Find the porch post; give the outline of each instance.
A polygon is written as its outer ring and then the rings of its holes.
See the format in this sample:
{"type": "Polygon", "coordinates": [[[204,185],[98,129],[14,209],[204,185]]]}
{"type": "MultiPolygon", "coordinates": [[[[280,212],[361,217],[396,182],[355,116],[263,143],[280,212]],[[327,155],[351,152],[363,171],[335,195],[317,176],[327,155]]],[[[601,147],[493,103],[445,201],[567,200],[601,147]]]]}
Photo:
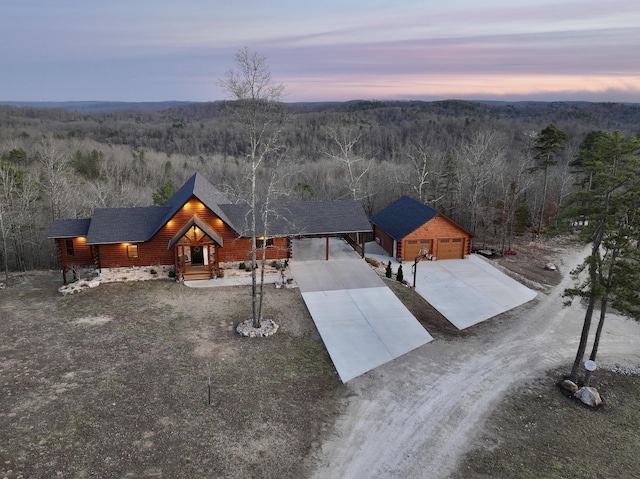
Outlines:
{"type": "Polygon", "coordinates": [[[364,258],[365,256],[365,236],[363,233],[361,236],[359,232],[358,235],[360,237],[361,241],[361,257],[364,258]]]}
{"type": "Polygon", "coordinates": [[[324,239],[326,239],[326,243],[325,260],[329,261],[329,236],[328,236],[324,239]]]}
{"type": "Polygon", "coordinates": [[[174,256],[174,274],[175,272],[174,278],[178,278],[179,271],[178,270],[178,246],[174,246],[173,248],[174,256]]]}

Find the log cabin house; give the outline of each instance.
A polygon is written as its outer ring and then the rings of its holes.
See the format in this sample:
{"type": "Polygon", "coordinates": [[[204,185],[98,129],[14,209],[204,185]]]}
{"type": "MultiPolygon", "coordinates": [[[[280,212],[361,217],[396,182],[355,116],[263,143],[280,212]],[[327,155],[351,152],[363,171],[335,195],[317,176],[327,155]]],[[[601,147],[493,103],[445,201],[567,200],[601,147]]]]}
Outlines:
{"type": "Polygon", "coordinates": [[[470,253],[472,234],[433,208],[407,196],[403,196],[372,217],[370,221],[373,225],[375,241],[390,255],[400,261],[413,261],[421,255],[425,259],[462,259],[470,253]]]}
{"type": "MultiPolygon", "coordinates": [[[[250,261],[253,235],[248,227],[249,206],[244,204],[232,204],[227,197],[197,172],[185,183],[165,205],[123,208],[96,208],[91,218],[54,220],[48,236],[55,240],[58,258],[65,285],[69,271],[75,276],[78,269],[89,268],[99,275],[109,271],[125,268],[160,268],[175,272],[176,277],[189,280],[208,279],[220,275],[221,263],[250,261]]],[[[265,242],[267,260],[291,259],[291,243],[295,237],[319,237],[342,236],[364,256],[364,236],[372,230],[361,203],[354,201],[323,201],[282,204],[269,213],[266,230],[261,223],[256,230],[268,233],[258,239],[258,259],[261,259],[261,245],[265,242]]]]}

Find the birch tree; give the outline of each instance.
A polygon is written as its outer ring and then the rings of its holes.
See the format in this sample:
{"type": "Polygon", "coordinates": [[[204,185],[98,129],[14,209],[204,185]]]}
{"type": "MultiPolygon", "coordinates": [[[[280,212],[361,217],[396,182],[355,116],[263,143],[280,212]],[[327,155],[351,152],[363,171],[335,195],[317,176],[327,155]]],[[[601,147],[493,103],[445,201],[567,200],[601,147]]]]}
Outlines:
{"type": "Polygon", "coordinates": [[[219,87],[233,100],[232,108],[244,132],[246,143],[244,154],[249,167],[249,227],[251,234],[252,296],[252,316],[254,328],[260,328],[262,319],[262,302],[261,297],[264,291],[263,279],[258,288],[257,275],[257,245],[260,196],[258,182],[266,162],[280,155],[282,150],[281,135],[285,117],[282,102],[285,86],[273,80],[264,55],[251,51],[245,47],[235,53],[235,68],[226,72],[225,77],[218,82],[219,87]]]}

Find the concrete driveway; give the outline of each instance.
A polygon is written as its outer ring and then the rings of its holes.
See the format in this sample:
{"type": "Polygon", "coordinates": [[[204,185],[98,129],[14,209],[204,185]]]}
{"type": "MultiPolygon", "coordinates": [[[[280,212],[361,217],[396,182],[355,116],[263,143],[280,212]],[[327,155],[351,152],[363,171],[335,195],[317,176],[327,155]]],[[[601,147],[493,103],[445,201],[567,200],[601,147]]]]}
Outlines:
{"type": "Polygon", "coordinates": [[[362,259],[342,240],[330,238],[330,261],[318,258],[325,258],[326,244],[324,239],[306,239],[294,242],[293,259],[289,264],[292,273],[301,291],[304,300],[342,381],[346,382],[360,375],[427,343],[433,339],[366,262],[362,259]]]}
{"type": "MultiPolygon", "coordinates": [[[[521,305],[535,298],[537,293],[501,272],[483,259],[475,255],[471,255],[465,260],[422,261],[418,264],[416,278],[416,291],[453,324],[459,329],[464,329],[521,305]]],[[[412,281],[411,267],[407,264],[405,276],[408,281],[412,281]]]]}

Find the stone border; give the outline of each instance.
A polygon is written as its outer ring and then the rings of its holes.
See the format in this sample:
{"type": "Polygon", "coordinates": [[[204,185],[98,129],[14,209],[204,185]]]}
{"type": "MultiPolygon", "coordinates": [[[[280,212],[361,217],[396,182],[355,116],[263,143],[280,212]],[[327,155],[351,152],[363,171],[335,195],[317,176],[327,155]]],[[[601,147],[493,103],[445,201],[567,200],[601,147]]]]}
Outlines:
{"type": "Polygon", "coordinates": [[[244,337],[256,338],[257,337],[267,337],[273,335],[278,331],[279,327],[273,320],[261,320],[261,328],[253,328],[253,319],[249,319],[240,323],[236,328],[236,332],[240,335],[244,337]]]}

